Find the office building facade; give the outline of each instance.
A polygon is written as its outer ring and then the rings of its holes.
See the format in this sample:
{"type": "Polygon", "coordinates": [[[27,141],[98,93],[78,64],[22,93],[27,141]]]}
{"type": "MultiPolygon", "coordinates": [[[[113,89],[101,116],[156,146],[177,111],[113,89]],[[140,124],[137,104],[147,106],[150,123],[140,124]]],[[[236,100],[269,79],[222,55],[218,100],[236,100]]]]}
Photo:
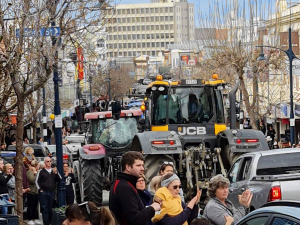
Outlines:
{"type": "Polygon", "coordinates": [[[195,33],[194,22],[194,4],[189,3],[185,0],[175,1],[168,0],[146,4],[129,4],[117,5],[115,9],[108,12],[107,17],[108,21],[107,25],[108,36],[107,40],[108,46],[108,57],[136,57],[140,55],[145,55],[154,56],[166,49],[169,44],[179,43],[186,41],[194,40],[195,33]]]}

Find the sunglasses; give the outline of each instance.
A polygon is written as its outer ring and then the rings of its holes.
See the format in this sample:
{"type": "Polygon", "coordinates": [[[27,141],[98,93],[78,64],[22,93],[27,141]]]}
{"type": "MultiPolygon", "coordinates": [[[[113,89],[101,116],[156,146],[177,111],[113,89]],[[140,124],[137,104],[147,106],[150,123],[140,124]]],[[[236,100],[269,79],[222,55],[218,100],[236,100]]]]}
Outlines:
{"type": "Polygon", "coordinates": [[[174,185],[173,187],[174,191],[176,189],[181,189],[182,187],[182,185],[174,185]]]}
{"type": "Polygon", "coordinates": [[[163,165],[170,165],[174,166],[173,162],[165,162],[167,161],[163,162],[162,166],[163,165]]]}
{"type": "Polygon", "coordinates": [[[47,162],[52,162],[52,160],[46,160],[48,161],[44,161],[47,162]]]}
{"type": "Polygon", "coordinates": [[[137,183],[144,183],[146,181],[143,179],[141,180],[137,180],[137,183]]]}
{"type": "Polygon", "coordinates": [[[78,204],[78,206],[79,208],[84,209],[85,209],[87,214],[88,214],[89,219],[90,221],[90,216],[91,212],[89,207],[88,202],[84,202],[80,204],[78,204]]]}

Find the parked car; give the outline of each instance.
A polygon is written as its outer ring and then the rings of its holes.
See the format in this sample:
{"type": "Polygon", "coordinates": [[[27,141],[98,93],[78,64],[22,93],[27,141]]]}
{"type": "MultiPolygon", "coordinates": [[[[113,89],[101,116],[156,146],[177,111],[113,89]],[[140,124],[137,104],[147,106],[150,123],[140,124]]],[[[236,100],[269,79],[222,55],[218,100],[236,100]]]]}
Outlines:
{"type": "MultiPolygon", "coordinates": [[[[72,153],[69,148],[65,145],[62,145],[63,155],[63,161],[64,163],[67,162],[72,166],[73,164],[73,160],[72,153]]],[[[47,145],[47,147],[49,150],[52,157],[56,158],[56,145],[47,145]]]]}
{"type": "Polygon", "coordinates": [[[300,223],[300,202],[288,201],[274,201],[276,202],[271,202],[252,212],[241,219],[236,225],[299,225],[300,223]]]}
{"type": "Polygon", "coordinates": [[[229,193],[228,197],[237,208],[239,204],[238,197],[244,190],[249,188],[253,194],[251,205],[251,210],[257,209],[269,202],[277,200],[293,200],[300,201],[300,197],[299,193],[300,187],[300,149],[294,148],[287,149],[281,149],[247,153],[239,157],[235,162],[229,171],[228,176],[230,182],[229,193]]]}
{"type": "MultiPolygon", "coordinates": [[[[45,157],[50,157],[51,155],[49,149],[45,146],[37,144],[24,144],[23,146],[24,150],[26,147],[32,147],[34,151],[34,155],[37,160],[41,162],[43,162],[45,157]]],[[[6,152],[16,152],[16,146],[14,145],[10,145],[9,147],[8,145],[7,151],[2,151],[2,154],[6,152]]]]}
{"type": "Polygon", "coordinates": [[[11,163],[9,164],[14,164],[14,159],[16,155],[16,152],[14,151],[3,151],[2,150],[1,155],[2,160],[3,158],[4,164],[11,163]]]}

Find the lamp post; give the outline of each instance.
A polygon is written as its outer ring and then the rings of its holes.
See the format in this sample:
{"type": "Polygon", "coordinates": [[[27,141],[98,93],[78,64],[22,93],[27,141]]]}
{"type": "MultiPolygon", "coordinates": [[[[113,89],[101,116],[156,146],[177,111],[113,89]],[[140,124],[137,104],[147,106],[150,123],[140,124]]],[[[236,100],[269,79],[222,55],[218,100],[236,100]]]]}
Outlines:
{"type": "MultiPolygon", "coordinates": [[[[293,79],[292,66],[292,62],[294,59],[298,59],[293,52],[292,47],[292,38],[291,27],[289,27],[289,46],[288,50],[284,50],[273,46],[258,46],[256,47],[261,47],[261,49],[264,47],[277,49],[283,52],[288,56],[289,61],[289,65],[290,83],[290,134],[291,140],[290,138],[291,146],[294,144],[295,132],[295,123],[293,105],[293,79]]],[[[263,51],[257,59],[259,61],[263,60],[262,59],[261,56],[263,56],[263,51]]]]}

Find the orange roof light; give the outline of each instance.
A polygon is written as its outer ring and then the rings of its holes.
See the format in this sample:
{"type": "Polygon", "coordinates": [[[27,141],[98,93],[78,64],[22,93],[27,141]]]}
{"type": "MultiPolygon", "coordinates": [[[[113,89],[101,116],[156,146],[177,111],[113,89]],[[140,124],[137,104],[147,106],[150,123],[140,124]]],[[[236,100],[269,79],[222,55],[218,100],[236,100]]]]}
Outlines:
{"type": "Polygon", "coordinates": [[[145,105],[141,105],[140,107],[141,111],[145,112],[144,111],[146,110],[146,106],[145,105]]]}
{"type": "Polygon", "coordinates": [[[156,80],[158,81],[162,81],[163,79],[162,75],[157,75],[156,80]]]}
{"type": "Polygon", "coordinates": [[[212,76],[212,80],[213,79],[217,80],[218,78],[218,74],[214,73],[212,76]]]}

